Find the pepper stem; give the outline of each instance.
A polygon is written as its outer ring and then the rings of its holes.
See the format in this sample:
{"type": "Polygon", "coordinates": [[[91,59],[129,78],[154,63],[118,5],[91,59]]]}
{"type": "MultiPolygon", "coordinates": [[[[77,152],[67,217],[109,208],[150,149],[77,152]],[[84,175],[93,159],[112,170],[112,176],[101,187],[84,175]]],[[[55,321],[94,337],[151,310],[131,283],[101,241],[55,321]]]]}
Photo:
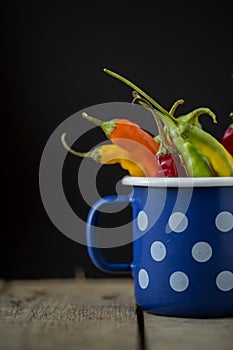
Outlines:
{"type": "Polygon", "coordinates": [[[83,118],[97,125],[98,126],[102,126],[103,122],[100,120],[91,116],[90,116],[85,112],[83,112],[82,115],[83,118]]]}
{"type": "Polygon", "coordinates": [[[174,116],[174,114],[178,106],[184,103],[184,100],[182,99],[178,99],[180,100],[175,101],[170,110],[169,113],[170,114],[174,116]]]}
{"type": "Polygon", "coordinates": [[[110,70],[105,68],[104,71],[104,72],[117,79],[121,81],[130,87],[134,90],[140,95],[142,96],[153,106],[161,112],[167,116],[168,116],[173,119],[176,122],[175,118],[166,110],[153,99],[147,94],[133,83],[129,81],[129,80],[114,72],[110,70]]]}
{"type": "Polygon", "coordinates": [[[204,114],[205,115],[209,115],[212,119],[214,123],[217,123],[216,115],[208,108],[204,107],[201,107],[194,110],[186,115],[180,116],[176,119],[178,119],[180,123],[180,127],[179,130],[181,134],[185,134],[187,130],[187,125],[188,127],[188,128],[193,125],[195,125],[201,128],[201,125],[199,121],[199,117],[204,114]]]}
{"type": "Polygon", "coordinates": [[[203,107],[196,109],[190,113],[189,114],[190,121],[193,120],[195,124],[195,122],[197,122],[199,117],[204,114],[209,115],[212,119],[214,123],[218,123],[217,122],[216,116],[209,108],[203,107]]]}
{"type": "Polygon", "coordinates": [[[76,156],[82,157],[86,157],[88,156],[88,152],[80,152],[76,151],[70,147],[67,143],[65,139],[66,135],[66,133],[63,133],[61,136],[61,141],[65,149],[70,153],[76,156]]]}
{"type": "Polygon", "coordinates": [[[170,147],[167,141],[163,127],[161,121],[160,117],[158,115],[157,116],[153,107],[148,101],[143,98],[135,91],[132,92],[133,99],[132,103],[135,103],[136,101],[145,108],[146,108],[151,112],[153,116],[158,129],[159,134],[160,138],[160,145],[159,149],[157,153],[160,154],[167,155],[165,154],[169,153],[170,147]]]}

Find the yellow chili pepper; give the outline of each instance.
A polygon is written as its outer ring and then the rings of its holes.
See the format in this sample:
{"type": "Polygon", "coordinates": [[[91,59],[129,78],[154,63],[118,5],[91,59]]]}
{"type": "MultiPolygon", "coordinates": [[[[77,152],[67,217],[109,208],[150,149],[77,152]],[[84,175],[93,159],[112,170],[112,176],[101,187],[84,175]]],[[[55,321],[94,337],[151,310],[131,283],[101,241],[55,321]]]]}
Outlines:
{"type": "Polygon", "coordinates": [[[63,133],[61,137],[62,144],[66,150],[76,156],[84,158],[88,157],[94,160],[99,163],[104,164],[115,164],[119,163],[123,169],[127,170],[131,176],[138,177],[143,177],[147,176],[147,172],[142,164],[139,159],[135,158],[132,154],[118,146],[114,144],[106,144],[99,146],[92,150],[88,152],[80,152],[76,151],[68,146],[65,139],[67,133],[63,133]]]}
{"type": "Polygon", "coordinates": [[[191,126],[190,131],[189,129],[187,140],[191,143],[208,159],[218,176],[229,177],[233,176],[233,158],[231,155],[220,142],[211,135],[203,130],[198,128],[197,126],[191,126]]]}

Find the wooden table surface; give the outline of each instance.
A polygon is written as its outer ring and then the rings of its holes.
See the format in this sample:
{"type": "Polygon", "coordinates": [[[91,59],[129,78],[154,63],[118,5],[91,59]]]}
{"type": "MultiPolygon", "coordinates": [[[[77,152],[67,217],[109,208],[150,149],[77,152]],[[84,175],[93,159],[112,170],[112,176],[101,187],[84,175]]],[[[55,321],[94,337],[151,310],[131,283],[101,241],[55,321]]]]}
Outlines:
{"type": "Polygon", "coordinates": [[[207,319],[194,319],[158,316],[142,312],[136,308],[134,298],[133,283],[132,279],[92,279],[76,278],[78,279],[42,280],[0,282],[0,349],[6,350],[49,349],[88,349],[94,350],[103,349],[117,350],[124,349],[129,350],[133,349],[146,350],[154,349],[159,350],[192,350],[196,349],[215,350],[233,350],[233,318],[207,319]]]}

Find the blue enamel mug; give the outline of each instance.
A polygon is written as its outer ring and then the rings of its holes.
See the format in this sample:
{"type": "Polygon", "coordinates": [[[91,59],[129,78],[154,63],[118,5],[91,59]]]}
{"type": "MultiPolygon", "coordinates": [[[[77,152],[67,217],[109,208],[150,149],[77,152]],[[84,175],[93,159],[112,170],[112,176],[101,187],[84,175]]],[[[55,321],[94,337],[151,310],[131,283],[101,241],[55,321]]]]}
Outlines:
{"type": "Polygon", "coordinates": [[[94,204],[88,215],[86,230],[88,252],[91,259],[96,266],[102,270],[109,272],[130,273],[134,279],[135,295],[136,303],[144,310],[159,315],[206,318],[233,316],[233,177],[195,178],[142,178],[128,176],[122,179],[122,184],[132,187],[132,192],[128,195],[104,197],[94,204]],[[110,263],[102,257],[99,248],[92,246],[95,239],[95,226],[98,220],[98,208],[115,199],[119,202],[130,202],[132,209],[132,240],[133,258],[131,263],[110,263]]]}

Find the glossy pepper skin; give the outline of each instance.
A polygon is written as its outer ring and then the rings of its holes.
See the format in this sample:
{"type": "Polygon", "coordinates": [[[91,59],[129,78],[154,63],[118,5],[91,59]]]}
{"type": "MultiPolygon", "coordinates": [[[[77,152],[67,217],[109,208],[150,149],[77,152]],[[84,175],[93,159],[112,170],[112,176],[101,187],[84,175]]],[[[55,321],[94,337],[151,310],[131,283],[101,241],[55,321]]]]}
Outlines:
{"type": "Polygon", "coordinates": [[[101,127],[108,139],[112,141],[115,139],[119,146],[128,150],[134,150],[135,144],[126,142],[130,140],[137,142],[145,147],[149,150],[154,154],[158,151],[159,145],[153,138],[138,125],[126,119],[114,119],[104,122],[98,119],[91,116],[87,115],[88,114],[83,112],[82,117],[97,125],[101,127]]]}
{"type": "Polygon", "coordinates": [[[159,144],[147,133],[143,130],[136,124],[132,122],[125,119],[115,119],[105,122],[84,113],[83,112],[82,117],[99,126],[104,132],[107,137],[115,144],[129,152],[135,156],[143,165],[146,172],[146,176],[152,177],[156,176],[158,165],[154,155],[159,148],[159,144]]]}
{"type": "Polygon", "coordinates": [[[158,155],[156,156],[159,166],[158,165],[158,170],[156,176],[157,177],[178,177],[178,173],[177,169],[176,164],[172,155],[170,154],[166,154],[168,155],[158,155]]]}
{"type": "Polygon", "coordinates": [[[228,126],[228,127],[225,131],[223,136],[221,140],[222,145],[223,145],[228,152],[233,156],[233,123],[228,126]]]}
{"type": "Polygon", "coordinates": [[[131,154],[118,146],[113,144],[108,144],[100,146],[88,152],[79,152],[69,147],[65,139],[66,135],[65,133],[61,135],[61,140],[64,147],[68,152],[76,156],[84,158],[90,158],[99,163],[104,164],[120,164],[122,168],[128,171],[131,176],[138,177],[142,177],[147,176],[147,171],[137,158],[136,158],[131,154]]]}
{"type": "Polygon", "coordinates": [[[170,132],[173,142],[176,148],[181,155],[187,172],[187,175],[193,177],[211,177],[215,176],[210,165],[207,159],[203,155],[203,154],[196,149],[196,147],[189,142],[185,140],[179,135],[178,135],[174,129],[173,128],[170,132]]]}
{"type": "Polygon", "coordinates": [[[193,125],[188,132],[187,140],[191,143],[208,159],[217,175],[217,176],[228,177],[233,176],[233,157],[221,143],[211,135],[203,130],[193,125]]]}

